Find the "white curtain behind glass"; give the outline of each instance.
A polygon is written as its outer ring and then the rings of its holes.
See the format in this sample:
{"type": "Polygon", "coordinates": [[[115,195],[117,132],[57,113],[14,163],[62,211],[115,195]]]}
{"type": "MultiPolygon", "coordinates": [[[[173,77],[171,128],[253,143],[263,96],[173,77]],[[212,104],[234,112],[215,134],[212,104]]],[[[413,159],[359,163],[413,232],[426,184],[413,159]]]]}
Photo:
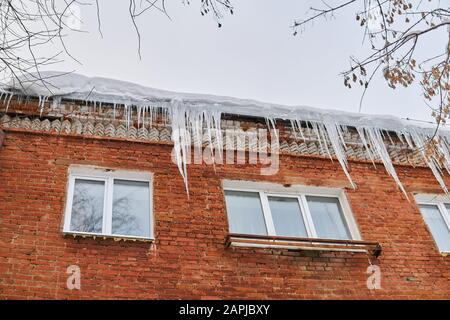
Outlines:
{"type": "Polygon", "coordinates": [[[268,197],[270,209],[271,211],[276,234],[280,236],[286,236],[307,237],[307,233],[297,198],[277,197],[270,196],[268,197]]]}
{"type": "Polygon", "coordinates": [[[267,230],[265,224],[259,193],[253,192],[225,191],[227,211],[230,230],[233,233],[263,235],[267,235],[267,230]]]}
{"type": "Polygon", "coordinates": [[[337,198],[306,196],[307,200],[318,238],[337,239],[351,239],[339,202],[337,198]]]}

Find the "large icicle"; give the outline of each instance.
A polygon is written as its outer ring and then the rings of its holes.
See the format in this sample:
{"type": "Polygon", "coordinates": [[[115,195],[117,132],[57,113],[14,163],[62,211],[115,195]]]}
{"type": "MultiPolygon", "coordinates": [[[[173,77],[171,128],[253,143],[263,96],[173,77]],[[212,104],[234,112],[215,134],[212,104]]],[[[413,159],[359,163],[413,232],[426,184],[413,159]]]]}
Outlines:
{"type": "Polygon", "coordinates": [[[183,179],[187,193],[189,194],[189,191],[187,177],[187,159],[188,147],[190,148],[190,142],[189,138],[186,133],[186,113],[181,103],[177,102],[172,102],[170,112],[172,131],[172,140],[174,144],[174,150],[173,150],[177,165],[180,173],[183,179]]]}
{"type": "MultiPolygon", "coordinates": [[[[426,154],[425,146],[427,141],[430,137],[423,133],[418,132],[418,131],[413,129],[409,133],[415,145],[415,148],[420,151],[424,160],[427,164],[430,169],[443,190],[448,194],[449,192],[442,175],[443,175],[441,168],[440,170],[439,162],[435,159],[433,155],[426,154]]],[[[446,163],[444,166],[448,168],[449,162],[448,148],[444,154],[444,159],[446,163]]],[[[442,146],[439,147],[443,150],[442,146]]]]}
{"type": "Polygon", "coordinates": [[[219,109],[198,108],[194,108],[187,106],[181,101],[175,100],[170,103],[170,122],[172,130],[172,140],[174,144],[174,154],[178,168],[184,182],[186,190],[189,195],[188,180],[187,165],[192,160],[189,158],[191,154],[190,150],[193,143],[197,142],[201,145],[203,138],[203,129],[205,125],[208,137],[211,155],[214,160],[214,145],[212,140],[213,132],[215,132],[217,149],[221,152],[222,148],[221,125],[221,114],[219,109]]]}
{"type": "Polygon", "coordinates": [[[344,148],[345,148],[345,144],[342,138],[342,135],[340,131],[340,126],[330,119],[331,118],[326,117],[323,123],[325,127],[332,146],[337,159],[341,166],[346,176],[355,190],[356,186],[353,181],[348,171],[348,166],[347,159],[344,148]]]}
{"type": "Polygon", "coordinates": [[[369,139],[369,142],[376,154],[382,162],[387,172],[391,175],[398,186],[408,199],[406,191],[403,186],[399,179],[389,155],[384,142],[382,135],[382,130],[373,127],[369,128],[362,128],[366,132],[369,139]]]}

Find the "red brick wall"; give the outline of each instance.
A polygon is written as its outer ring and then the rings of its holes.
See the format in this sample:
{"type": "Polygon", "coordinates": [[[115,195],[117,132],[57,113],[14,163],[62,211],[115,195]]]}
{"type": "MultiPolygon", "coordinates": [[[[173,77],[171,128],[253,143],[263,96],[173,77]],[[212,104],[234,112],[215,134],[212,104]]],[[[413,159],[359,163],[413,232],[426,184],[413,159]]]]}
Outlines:
{"type": "MultiPolygon", "coordinates": [[[[357,190],[345,190],[363,239],[378,241],[384,246],[381,258],[371,260],[382,268],[381,290],[368,290],[366,286],[368,257],[365,253],[335,252],[314,252],[242,248],[228,249],[223,246],[228,227],[220,179],[239,179],[326,186],[347,187],[348,183],[338,163],[323,159],[282,156],[278,175],[262,177],[255,165],[218,166],[194,165],[189,166],[190,199],[186,195],[182,179],[170,157],[171,146],[8,131],[0,150],[0,299],[48,298],[52,299],[131,298],[159,299],[192,298],[264,299],[341,298],[347,299],[378,298],[450,298],[450,257],[440,255],[413,200],[406,199],[380,164],[376,169],[368,163],[351,163],[351,175],[358,186],[357,190]],[[88,164],[121,169],[150,171],[154,173],[154,204],[156,239],[155,245],[142,242],[117,242],[113,240],[63,237],[61,231],[66,194],[67,172],[70,164],[88,164]],[[66,286],[66,267],[76,264],[81,267],[81,290],[68,290],[66,286]]],[[[397,167],[399,175],[408,191],[441,192],[429,169],[397,167]]]]}

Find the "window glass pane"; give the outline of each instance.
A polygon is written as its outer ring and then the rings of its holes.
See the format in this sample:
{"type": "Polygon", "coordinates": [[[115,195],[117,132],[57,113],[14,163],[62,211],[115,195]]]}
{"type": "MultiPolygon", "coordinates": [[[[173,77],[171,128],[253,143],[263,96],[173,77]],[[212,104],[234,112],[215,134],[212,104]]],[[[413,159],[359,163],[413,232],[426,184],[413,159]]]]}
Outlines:
{"type": "Polygon", "coordinates": [[[267,235],[267,233],[259,194],[254,192],[247,192],[225,191],[228,217],[230,228],[230,232],[235,233],[263,235],[267,235]]]}
{"type": "Polygon", "coordinates": [[[342,211],[341,207],[337,198],[307,196],[306,197],[316,231],[318,238],[339,239],[351,239],[342,211]]]}
{"type": "Polygon", "coordinates": [[[114,180],[113,195],[112,229],[112,233],[118,235],[126,235],[133,236],[150,237],[150,197],[149,182],[143,182],[119,180],[114,180]]]}
{"type": "MultiPolygon", "coordinates": [[[[450,251],[450,232],[437,206],[435,205],[420,205],[420,209],[425,221],[429,228],[438,246],[440,251],[450,251]]],[[[446,204],[447,210],[449,209],[446,204]]]]}
{"type": "Polygon", "coordinates": [[[98,233],[102,233],[102,225],[104,201],[105,184],[104,181],[99,181],[79,179],[75,179],[70,228],[71,231],[85,232],[98,233]]]}
{"type": "Polygon", "coordinates": [[[288,236],[307,237],[306,227],[305,226],[297,198],[279,197],[275,197],[271,196],[268,197],[270,209],[272,216],[275,229],[277,235],[282,236],[288,236]]]}

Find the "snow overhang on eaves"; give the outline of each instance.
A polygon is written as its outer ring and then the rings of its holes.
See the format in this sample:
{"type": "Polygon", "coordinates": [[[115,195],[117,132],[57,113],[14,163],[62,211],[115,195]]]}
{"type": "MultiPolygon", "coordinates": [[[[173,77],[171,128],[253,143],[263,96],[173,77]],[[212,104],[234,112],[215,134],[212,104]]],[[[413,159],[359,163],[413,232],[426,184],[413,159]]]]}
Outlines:
{"type": "Polygon", "coordinates": [[[383,115],[370,115],[302,106],[287,106],[250,100],[202,94],[180,93],[156,89],[118,80],[96,77],[88,77],[74,73],[48,72],[41,72],[39,76],[35,74],[23,76],[18,80],[12,82],[8,89],[9,94],[15,94],[38,97],[42,106],[50,98],[54,103],[65,99],[122,105],[129,111],[135,109],[138,115],[154,108],[167,108],[169,116],[177,164],[188,188],[185,158],[190,147],[181,133],[187,130],[192,134],[194,141],[203,137],[195,137],[207,126],[208,131],[221,132],[221,118],[223,114],[230,114],[265,118],[269,126],[275,127],[275,121],[279,119],[291,121],[293,128],[305,122],[317,131],[317,138],[331,144],[334,153],[350,182],[354,185],[349,173],[343,137],[343,129],[350,127],[357,131],[368,152],[382,161],[387,171],[394,179],[402,191],[406,193],[398,177],[385,145],[384,132],[389,131],[394,133],[411,148],[418,150],[432,171],[444,191],[448,192],[443,176],[444,172],[450,173],[450,131],[440,129],[435,136],[436,126],[424,124],[419,125],[410,123],[393,116],[383,115]],[[435,135],[434,153],[425,153],[425,146],[435,135]]]}

